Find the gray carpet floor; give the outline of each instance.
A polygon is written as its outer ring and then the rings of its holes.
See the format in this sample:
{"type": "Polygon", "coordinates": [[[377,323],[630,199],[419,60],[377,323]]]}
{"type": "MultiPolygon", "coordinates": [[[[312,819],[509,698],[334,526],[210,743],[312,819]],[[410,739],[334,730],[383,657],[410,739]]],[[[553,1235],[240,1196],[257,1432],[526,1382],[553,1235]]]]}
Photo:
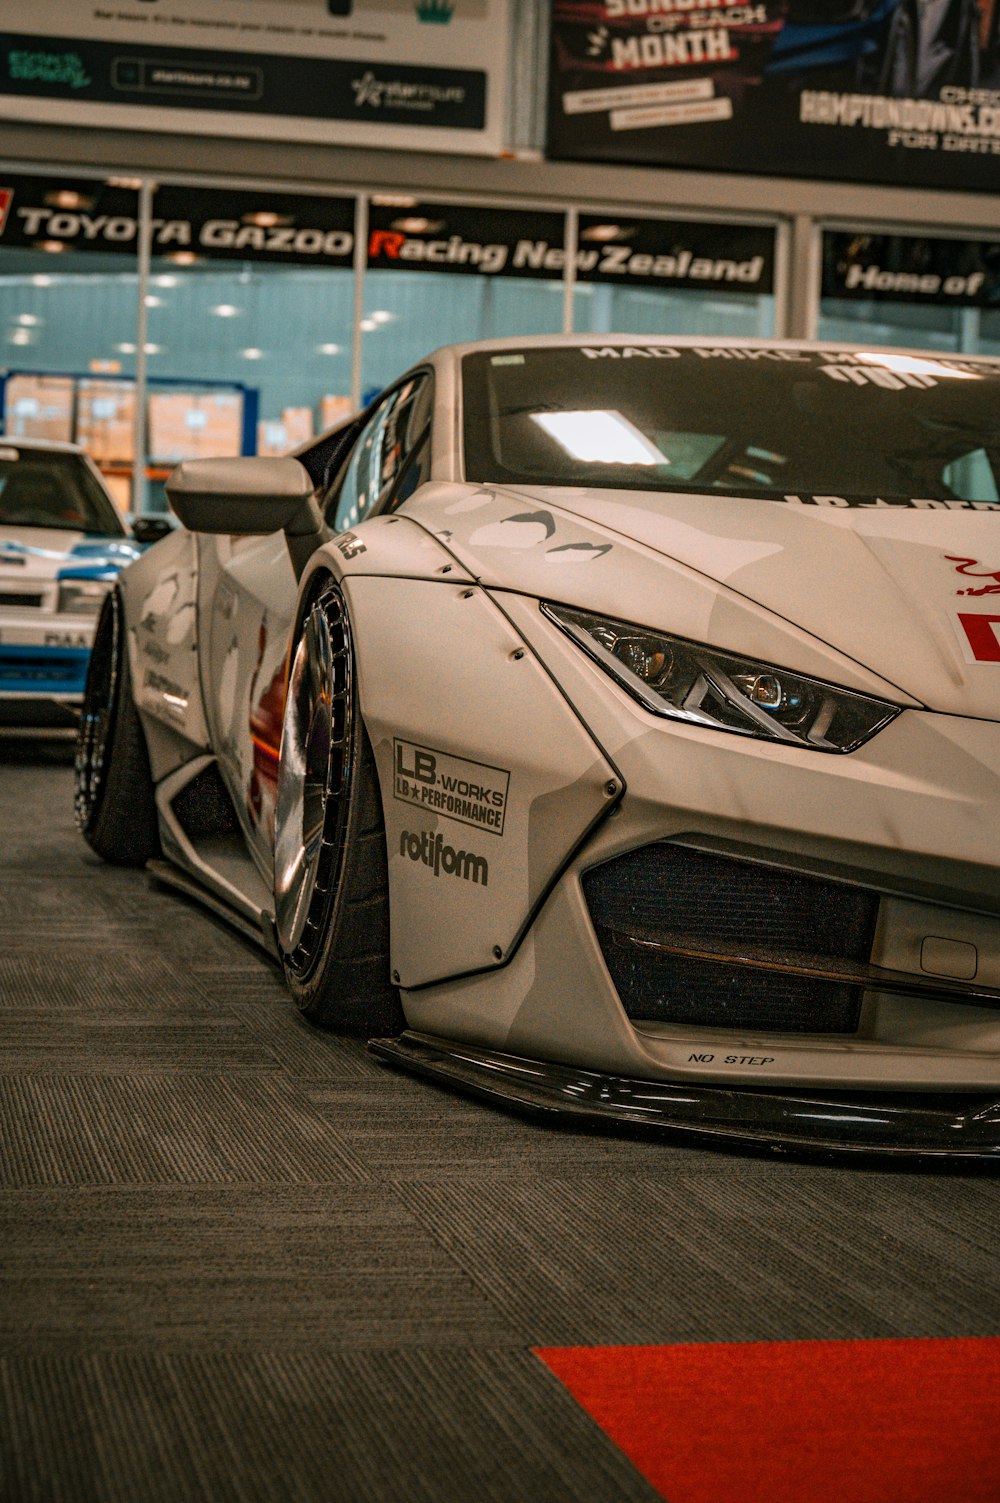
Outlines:
{"type": "Polygon", "coordinates": [[[998,1185],[982,1175],[816,1165],[542,1128],[381,1068],[358,1042],[316,1032],[297,1017],[274,970],[249,944],[139,874],[102,867],[73,830],[69,756],[55,748],[0,740],[0,1495],[5,1503],[168,1503],[207,1500],[343,1503],[650,1503],[657,1496],[532,1354],[533,1346],[814,1338],[991,1335],[1000,1330],[998,1185]]]}

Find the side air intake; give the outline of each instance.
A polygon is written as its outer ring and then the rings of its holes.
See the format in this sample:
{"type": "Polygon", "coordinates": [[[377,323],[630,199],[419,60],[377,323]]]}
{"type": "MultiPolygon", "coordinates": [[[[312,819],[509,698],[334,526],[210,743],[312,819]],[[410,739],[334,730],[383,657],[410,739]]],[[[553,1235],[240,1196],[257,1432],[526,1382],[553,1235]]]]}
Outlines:
{"type": "Polygon", "coordinates": [[[711,854],[661,841],[610,860],[583,875],[583,889],[601,948],[626,1014],[632,1021],[698,1025],[703,1027],[791,1033],[849,1034],[857,1031],[863,990],[856,975],[869,961],[879,904],[877,893],[749,861],[711,854]],[[814,973],[838,969],[856,972],[849,980],[814,973]]]}

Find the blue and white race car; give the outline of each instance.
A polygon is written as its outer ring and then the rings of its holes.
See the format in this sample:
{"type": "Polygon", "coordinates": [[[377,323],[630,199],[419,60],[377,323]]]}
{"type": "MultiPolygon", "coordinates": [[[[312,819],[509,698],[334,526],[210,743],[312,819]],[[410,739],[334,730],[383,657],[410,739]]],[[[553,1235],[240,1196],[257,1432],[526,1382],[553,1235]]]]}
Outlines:
{"type": "Polygon", "coordinates": [[[140,555],[141,541],[130,533],[96,467],[78,446],[35,439],[0,438],[0,723],[39,726],[73,725],[82,694],[99,609],[120,570],[140,555]]]}

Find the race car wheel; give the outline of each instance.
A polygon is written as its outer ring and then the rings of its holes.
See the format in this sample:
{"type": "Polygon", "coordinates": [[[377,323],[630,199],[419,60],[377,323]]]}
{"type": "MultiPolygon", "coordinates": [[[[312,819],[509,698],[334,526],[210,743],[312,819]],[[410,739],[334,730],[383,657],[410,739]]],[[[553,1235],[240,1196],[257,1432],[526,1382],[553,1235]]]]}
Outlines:
{"type": "Polygon", "coordinates": [[[132,697],[120,593],[113,589],[104,600],[87,672],[75,760],[75,812],[78,825],[90,846],[105,860],[117,865],[141,866],[160,853],[155,795],[145,737],[132,697]]]}
{"type": "Polygon", "coordinates": [[[406,1026],[396,990],[390,982],[387,853],[380,792],[373,753],[360,715],[350,620],[342,593],[333,583],[326,585],[308,612],[294,653],[284,715],[277,788],[275,852],[275,910],[277,938],[287,981],[300,1010],[313,1022],[347,1032],[396,1033],[406,1026]]]}

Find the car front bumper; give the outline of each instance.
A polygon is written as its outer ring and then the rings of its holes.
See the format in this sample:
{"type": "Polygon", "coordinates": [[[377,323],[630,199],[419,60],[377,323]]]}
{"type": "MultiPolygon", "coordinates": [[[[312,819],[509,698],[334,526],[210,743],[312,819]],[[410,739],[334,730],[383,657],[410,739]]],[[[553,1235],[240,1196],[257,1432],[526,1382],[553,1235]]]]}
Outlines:
{"type": "Polygon", "coordinates": [[[396,1038],[370,1040],[369,1050],[381,1061],[541,1121],[593,1126],[721,1146],[729,1144],[770,1152],[841,1158],[879,1155],[902,1161],[974,1161],[1000,1164],[1000,1093],[917,1093],[741,1088],[708,1085],[691,1080],[675,1083],[624,1078],[516,1056],[490,1049],[408,1031],[396,1038]]]}
{"type": "Polygon", "coordinates": [[[0,718],[12,707],[6,703],[38,701],[67,706],[76,706],[81,702],[97,617],[71,616],[46,609],[30,611],[11,611],[0,613],[0,718]]]}

